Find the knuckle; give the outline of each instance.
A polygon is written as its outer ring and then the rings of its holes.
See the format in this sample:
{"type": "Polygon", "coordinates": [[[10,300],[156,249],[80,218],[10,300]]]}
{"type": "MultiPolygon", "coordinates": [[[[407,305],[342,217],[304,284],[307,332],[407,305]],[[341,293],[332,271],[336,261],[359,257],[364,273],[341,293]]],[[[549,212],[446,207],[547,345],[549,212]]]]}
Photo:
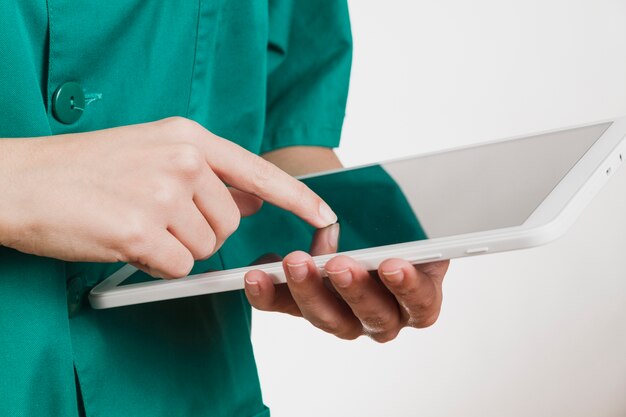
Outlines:
{"type": "Polygon", "coordinates": [[[216,228],[215,232],[217,240],[220,244],[224,242],[230,235],[236,231],[239,226],[241,216],[239,211],[236,206],[230,210],[228,215],[227,213],[222,219],[220,223],[216,228]]]}
{"type": "Polygon", "coordinates": [[[310,191],[310,190],[304,183],[298,181],[298,182],[294,183],[294,187],[293,194],[295,197],[295,201],[301,202],[310,201],[310,197],[307,201],[307,197],[309,197],[310,191]]]}
{"type": "Polygon", "coordinates": [[[407,299],[412,297],[415,293],[415,292],[414,288],[406,287],[403,288],[395,289],[395,293],[399,298],[403,299],[407,299]]]}
{"type": "Polygon", "coordinates": [[[342,333],[337,333],[336,336],[344,340],[354,340],[363,335],[363,331],[361,328],[351,327],[348,331],[340,332],[342,333]]]}
{"type": "Polygon", "coordinates": [[[172,116],[166,118],[162,120],[162,123],[170,125],[180,125],[187,122],[186,121],[187,119],[181,116],[172,116]]]}
{"type": "Polygon", "coordinates": [[[412,286],[411,286],[394,291],[396,295],[410,311],[421,314],[430,310],[438,308],[441,302],[441,298],[438,291],[435,287],[419,286],[418,287],[412,286]]]}
{"type": "Polygon", "coordinates": [[[118,241],[120,241],[121,251],[128,260],[133,261],[138,260],[139,262],[143,258],[148,234],[148,227],[145,221],[141,220],[141,216],[137,216],[129,221],[128,220],[126,227],[122,228],[118,241]]]}
{"type": "Polygon", "coordinates": [[[166,184],[161,184],[158,188],[153,194],[153,198],[157,205],[159,209],[169,208],[175,205],[179,202],[178,196],[178,192],[176,191],[176,187],[166,184]]]}
{"type": "Polygon", "coordinates": [[[214,253],[216,246],[216,237],[214,233],[210,232],[207,236],[202,243],[201,247],[196,251],[196,260],[203,260],[207,259],[214,253]]]}
{"type": "Polygon", "coordinates": [[[171,158],[172,166],[179,175],[185,178],[193,179],[198,177],[203,171],[205,163],[202,153],[197,147],[191,144],[178,144],[176,147],[171,158]]]}
{"type": "Polygon", "coordinates": [[[370,338],[378,343],[383,344],[391,341],[395,339],[399,333],[399,329],[395,329],[393,330],[382,332],[378,332],[370,333],[368,334],[370,338]]]}
{"type": "Polygon", "coordinates": [[[317,213],[320,206],[323,202],[321,198],[310,188],[303,182],[299,181],[292,181],[288,188],[292,189],[290,194],[294,196],[289,204],[291,204],[289,208],[302,207],[307,207],[308,211],[312,213],[317,213]]]}
{"type": "Polygon", "coordinates": [[[427,292],[423,293],[418,297],[414,306],[420,311],[428,311],[433,309],[438,306],[438,298],[436,292],[432,291],[427,292]]]}
{"type": "Polygon", "coordinates": [[[412,319],[409,324],[412,327],[420,329],[431,327],[433,325],[437,322],[439,315],[439,309],[433,313],[423,317],[416,319],[412,319]]]}
{"type": "MultiPolygon", "coordinates": [[[[296,302],[302,310],[313,310],[318,302],[318,296],[313,292],[305,290],[296,292],[292,290],[293,297],[296,302]]],[[[299,283],[297,283],[292,280],[288,281],[288,285],[291,285],[290,290],[292,288],[296,288],[299,283]]],[[[316,319],[307,315],[305,318],[313,323],[316,319]]],[[[282,262],[288,262],[286,258],[282,262]]]]}
{"type": "Polygon", "coordinates": [[[176,132],[181,134],[190,133],[197,130],[200,126],[198,123],[190,119],[180,116],[173,116],[162,120],[162,123],[166,125],[166,127],[172,129],[176,132]]]}
{"type": "Polygon", "coordinates": [[[175,262],[171,263],[171,268],[169,272],[172,278],[178,278],[183,277],[189,274],[194,265],[194,261],[193,257],[189,256],[185,256],[175,262]]]}
{"type": "Polygon", "coordinates": [[[394,328],[395,322],[394,317],[390,314],[386,314],[376,313],[369,316],[365,316],[362,320],[363,326],[368,330],[374,332],[385,332],[390,330],[394,328]]]}
{"type": "Polygon", "coordinates": [[[181,190],[177,187],[170,183],[165,182],[158,185],[152,196],[156,205],[157,206],[153,208],[161,214],[165,213],[169,213],[172,209],[176,208],[182,201],[181,197],[182,195],[181,190]]]}
{"type": "Polygon", "coordinates": [[[334,334],[339,334],[341,330],[341,325],[339,320],[331,318],[312,318],[308,320],[317,328],[327,333],[334,334]]]}
{"type": "Polygon", "coordinates": [[[366,296],[364,292],[362,291],[347,291],[343,294],[341,294],[342,297],[349,305],[354,306],[358,306],[363,304],[366,300],[366,296]]]}
{"type": "MultiPolygon", "coordinates": [[[[257,310],[267,312],[272,311],[269,305],[265,303],[261,300],[256,298],[249,295],[247,295],[247,299],[251,306],[257,310]]],[[[246,294],[248,294],[248,293],[246,290],[246,294]]]]}
{"type": "Polygon", "coordinates": [[[252,168],[252,185],[255,190],[258,191],[266,189],[267,185],[273,177],[275,173],[275,167],[269,162],[255,155],[251,155],[252,160],[251,164],[252,168]]]}
{"type": "Polygon", "coordinates": [[[227,237],[229,236],[237,230],[240,224],[241,218],[241,214],[237,206],[234,203],[229,215],[227,217],[228,219],[226,223],[226,231],[227,237]]]}

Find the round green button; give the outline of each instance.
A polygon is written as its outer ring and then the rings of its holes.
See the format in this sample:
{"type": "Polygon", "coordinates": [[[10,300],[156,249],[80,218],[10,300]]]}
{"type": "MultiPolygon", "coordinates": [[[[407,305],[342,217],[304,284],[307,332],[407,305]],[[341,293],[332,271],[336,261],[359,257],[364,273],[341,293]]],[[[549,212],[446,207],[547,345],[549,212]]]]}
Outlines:
{"type": "Polygon", "coordinates": [[[67,82],[60,86],[55,92],[52,97],[52,111],[55,118],[60,122],[66,124],[71,124],[76,122],[81,117],[85,107],[85,97],[81,85],[75,82],[67,82]]]}

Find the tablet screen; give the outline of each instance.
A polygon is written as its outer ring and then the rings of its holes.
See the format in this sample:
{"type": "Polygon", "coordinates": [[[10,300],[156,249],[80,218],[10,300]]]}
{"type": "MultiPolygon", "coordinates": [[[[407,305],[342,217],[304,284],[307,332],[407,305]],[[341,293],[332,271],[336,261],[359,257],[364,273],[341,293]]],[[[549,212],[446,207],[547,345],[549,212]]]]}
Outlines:
{"type": "Polygon", "coordinates": [[[522,225],[576,163],[610,126],[610,122],[596,125],[562,131],[422,157],[382,164],[383,168],[395,181],[403,191],[428,236],[434,238],[522,225]]]}

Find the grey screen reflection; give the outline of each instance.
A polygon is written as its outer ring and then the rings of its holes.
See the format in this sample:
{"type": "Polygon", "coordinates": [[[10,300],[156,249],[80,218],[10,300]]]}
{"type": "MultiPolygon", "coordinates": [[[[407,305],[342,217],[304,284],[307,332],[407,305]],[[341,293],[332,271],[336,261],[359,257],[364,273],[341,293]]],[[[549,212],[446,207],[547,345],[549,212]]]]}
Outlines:
{"type": "Polygon", "coordinates": [[[519,225],[523,223],[585,153],[612,123],[604,123],[590,126],[534,136],[466,149],[388,163],[382,165],[403,191],[428,237],[435,238],[519,225]]]}

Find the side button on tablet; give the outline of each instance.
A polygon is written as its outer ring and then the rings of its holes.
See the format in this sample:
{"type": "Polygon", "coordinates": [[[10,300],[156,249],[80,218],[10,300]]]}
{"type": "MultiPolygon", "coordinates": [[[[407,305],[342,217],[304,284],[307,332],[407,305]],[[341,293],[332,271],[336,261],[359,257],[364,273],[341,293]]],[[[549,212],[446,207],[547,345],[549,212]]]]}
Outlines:
{"type": "Polygon", "coordinates": [[[466,250],[466,254],[471,255],[484,253],[488,252],[489,248],[487,247],[479,247],[477,248],[471,248],[466,250]]]}

